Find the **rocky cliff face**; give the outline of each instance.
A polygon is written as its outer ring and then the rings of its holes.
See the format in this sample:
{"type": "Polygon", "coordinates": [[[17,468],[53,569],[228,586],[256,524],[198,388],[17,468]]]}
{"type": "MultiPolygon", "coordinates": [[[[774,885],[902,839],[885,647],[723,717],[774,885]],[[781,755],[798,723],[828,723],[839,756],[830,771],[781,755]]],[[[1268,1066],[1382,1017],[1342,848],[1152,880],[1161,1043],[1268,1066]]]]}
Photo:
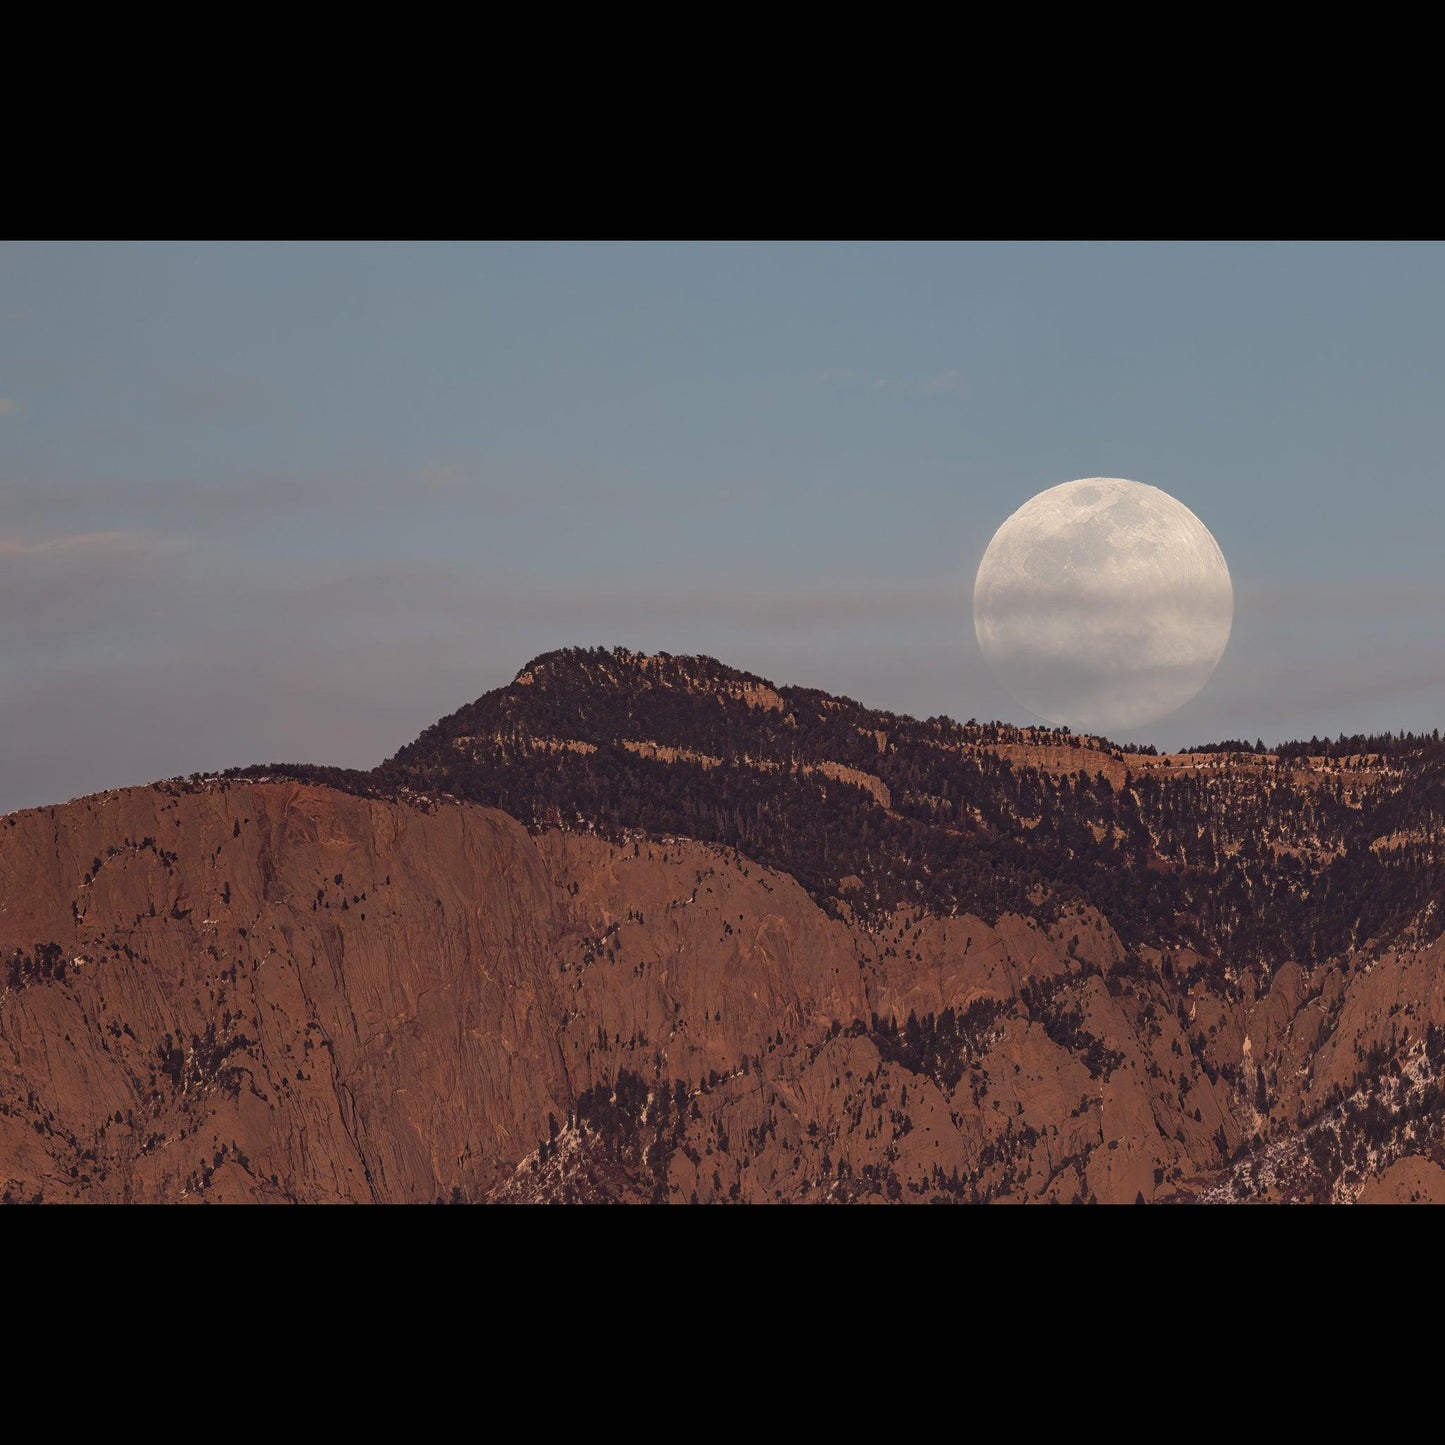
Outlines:
{"type": "Polygon", "coordinates": [[[0,1008],[4,1087],[0,1173],[12,1198],[422,1200],[476,1177],[483,1164],[535,1145],[536,1124],[567,1088],[554,1026],[561,1002],[551,956],[562,916],[543,860],[519,824],[487,809],[456,808],[430,813],[288,784],[182,793],[140,788],[10,817],[0,829],[0,948],[11,964],[0,1008]]]}
{"type": "MultiPolygon", "coordinates": [[[[110,793],[0,819],[0,1191],[16,1201],[1037,1201],[1443,1197],[1440,1069],[1445,1053],[1445,945],[1428,927],[1309,966],[1254,967],[1168,939],[1126,942],[1103,911],[1077,898],[1049,906],[1043,882],[1027,912],[943,915],[920,905],[856,911],[857,879],[827,908],[794,878],[724,846],[686,838],[525,827],[502,811],[466,801],[386,799],[283,779],[207,781],[110,793]]],[[[761,713],[778,711],[757,691],[736,701],[761,713]]]]}

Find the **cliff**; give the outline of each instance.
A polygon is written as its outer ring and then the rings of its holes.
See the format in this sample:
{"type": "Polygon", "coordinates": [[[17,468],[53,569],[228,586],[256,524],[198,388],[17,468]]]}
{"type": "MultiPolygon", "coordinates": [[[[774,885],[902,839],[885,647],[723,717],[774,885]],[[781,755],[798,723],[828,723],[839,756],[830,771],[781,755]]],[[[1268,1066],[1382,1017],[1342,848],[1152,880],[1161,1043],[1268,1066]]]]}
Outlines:
{"type": "Polygon", "coordinates": [[[1026,914],[943,916],[917,905],[858,915],[846,900],[826,909],[793,878],[725,846],[679,837],[528,828],[505,813],[473,802],[371,798],[296,781],[210,780],[109,793],[0,819],[0,1181],[9,1201],[996,1201],[1443,1197],[1438,1070],[1445,1047],[1445,948],[1436,934],[1311,965],[1249,971],[1177,942],[1127,945],[1104,913],[1080,901],[1026,914]]]}

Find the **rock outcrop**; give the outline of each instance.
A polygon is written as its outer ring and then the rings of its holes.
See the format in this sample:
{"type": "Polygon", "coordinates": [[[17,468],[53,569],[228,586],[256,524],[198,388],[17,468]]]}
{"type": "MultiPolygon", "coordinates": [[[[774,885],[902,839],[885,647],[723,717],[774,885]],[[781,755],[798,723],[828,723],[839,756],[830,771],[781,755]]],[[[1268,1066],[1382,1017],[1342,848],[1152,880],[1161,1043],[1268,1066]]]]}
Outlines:
{"type": "Polygon", "coordinates": [[[1445,1017],[1445,947],[1440,942],[1311,971],[1287,964],[1263,987],[1218,988],[1203,957],[1185,950],[1127,949],[1104,916],[1074,907],[1053,921],[894,912],[881,928],[827,913],[793,880],[726,849],[678,838],[606,839],[580,831],[531,832],[495,808],[367,799],[300,782],[213,782],[117,791],[0,821],[0,1187],[11,1201],[407,1202],[505,1200],[755,1201],[954,1200],[1136,1202],[1171,1198],[1436,1197],[1437,1112],[1409,1108],[1434,1086],[1445,1017]],[[1351,1160],[1333,1176],[1310,1162],[1326,1133],[1351,1160]],[[1350,1118],[1373,1120],[1369,1141],[1350,1133],[1350,1118]]]}
{"type": "Polygon", "coordinates": [[[1170,758],[1056,730],[903,718],[694,658],[589,649],[547,654],[371,771],[281,766],[105,794],[0,818],[0,1198],[23,1201],[723,1201],[1076,1202],[1420,1200],[1437,1197],[1445,1160],[1445,943],[1437,907],[1445,882],[1445,752],[1436,738],[1314,740],[1268,753],[1240,741],[1170,758]]]}

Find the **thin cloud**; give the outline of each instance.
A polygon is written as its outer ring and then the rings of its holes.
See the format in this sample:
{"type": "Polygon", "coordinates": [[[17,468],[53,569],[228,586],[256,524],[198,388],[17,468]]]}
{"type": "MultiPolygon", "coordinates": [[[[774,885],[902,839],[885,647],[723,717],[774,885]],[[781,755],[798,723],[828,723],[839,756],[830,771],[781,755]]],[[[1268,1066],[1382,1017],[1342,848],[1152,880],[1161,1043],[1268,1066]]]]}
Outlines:
{"type": "Polygon", "coordinates": [[[8,689],[29,674],[94,664],[110,653],[130,659],[202,629],[218,610],[212,594],[224,586],[211,557],[179,539],[150,534],[115,532],[40,537],[0,532],[0,658],[8,689]]]}
{"type": "Polygon", "coordinates": [[[454,488],[467,479],[462,467],[453,462],[423,467],[409,474],[409,481],[427,491],[443,491],[454,488]]]}
{"type": "MultiPolygon", "coordinates": [[[[335,524],[336,508],[344,507],[347,521],[412,509],[419,498],[479,512],[488,519],[585,512],[652,514],[662,506],[673,516],[725,510],[749,484],[746,478],[671,476],[648,480],[579,473],[572,467],[540,461],[497,464],[482,458],[457,457],[393,469],[374,463],[255,474],[242,483],[203,483],[190,476],[123,484],[50,477],[0,480],[0,498],[7,523],[33,531],[78,529],[81,521],[115,520],[119,532],[131,516],[182,518],[200,528],[240,521],[262,526],[261,512],[305,518],[324,512],[328,526],[335,524]]],[[[268,516],[265,527],[279,525],[268,516]]]]}
{"type": "Polygon", "coordinates": [[[1341,616],[1356,620],[1387,619],[1405,616],[1438,617],[1445,608],[1445,586],[1428,582],[1381,583],[1346,579],[1317,584],[1252,584],[1240,587],[1241,611],[1246,606],[1266,616],[1341,616]]]}
{"type": "Polygon", "coordinates": [[[151,533],[123,531],[80,533],[40,539],[32,539],[0,533],[0,557],[35,557],[58,554],[83,557],[128,558],[150,553],[160,549],[171,549],[183,545],[180,539],[151,533]]]}
{"type": "Polygon", "coordinates": [[[1387,706],[1445,693],[1445,658],[1438,655],[1413,657],[1398,655],[1369,659],[1348,656],[1321,656],[1285,662],[1277,658],[1252,658],[1240,661],[1228,674],[1221,669],[1220,684],[1213,700],[1223,707],[1263,717],[1268,720],[1309,719],[1330,709],[1387,706]]]}
{"type": "Polygon", "coordinates": [[[19,404],[15,399],[7,397],[0,397],[0,416],[15,414],[19,408],[19,404]]]}
{"type": "Polygon", "coordinates": [[[858,368],[829,368],[813,373],[809,379],[811,385],[822,387],[842,385],[863,386],[872,391],[895,395],[937,396],[949,394],[962,394],[966,389],[966,378],[958,369],[951,369],[929,376],[904,376],[885,374],[871,376],[858,368]]]}
{"type": "Polygon", "coordinates": [[[965,389],[965,380],[961,372],[954,368],[932,376],[920,378],[891,376],[878,376],[871,384],[872,390],[901,395],[937,396],[953,393],[962,393],[965,389]]]}
{"type": "Polygon", "coordinates": [[[487,622],[514,621],[551,624],[629,626],[683,620],[783,629],[856,628],[876,623],[959,621],[968,616],[969,603],[956,586],[943,584],[868,590],[830,583],[766,590],[742,589],[720,582],[712,587],[684,579],[661,580],[646,587],[619,586],[603,581],[591,586],[580,580],[565,589],[514,576],[494,576],[480,583],[452,567],[402,566],[371,569],[307,582],[288,590],[288,615],[297,620],[309,611],[351,618],[362,614],[392,618],[430,614],[487,622]]]}
{"type": "MultiPolygon", "coordinates": [[[[7,520],[34,530],[60,529],[102,516],[122,519],[139,514],[205,521],[240,511],[253,512],[259,507],[293,500],[297,490],[295,483],[256,481],[243,486],[202,485],[191,477],[147,482],[111,483],[46,476],[32,479],[0,481],[0,498],[7,520]]],[[[121,526],[94,531],[137,534],[136,529],[121,526]]]]}
{"type": "Polygon", "coordinates": [[[950,619],[963,615],[959,597],[924,591],[884,591],[871,594],[836,588],[781,590],[771,593],[740,594],[724,587],[711,592],[680,586],[675,590],[661,588],[599,595],[578,594],[537,600],[524,614],[542,614],[559,621],[599,616],[617,623],[643,624],[665,618],[774,628],[854,628],[872,623],[950,619]]]}

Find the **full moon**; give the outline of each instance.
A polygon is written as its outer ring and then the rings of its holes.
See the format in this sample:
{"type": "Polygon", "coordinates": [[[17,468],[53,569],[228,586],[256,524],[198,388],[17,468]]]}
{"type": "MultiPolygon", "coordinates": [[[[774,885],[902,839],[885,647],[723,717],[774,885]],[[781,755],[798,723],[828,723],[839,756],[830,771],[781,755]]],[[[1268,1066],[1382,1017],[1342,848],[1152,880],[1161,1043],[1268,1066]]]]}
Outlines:
{"type": "Polygon", "coordinates": [[[1189,508],[1157,487],[1130,480],[1100,477],[1070,481],[1041,492],[1013,513],[997,530],[979,566],[974,589],[974,623],[980,647],[1001,683],[1020,704],[1051,723],[1106,733],[1156,722],[1196,696],[1212,675],[1228,643],[1233,613],[1232,585],[1225,559],[1212,534],[1189,508]]]}

